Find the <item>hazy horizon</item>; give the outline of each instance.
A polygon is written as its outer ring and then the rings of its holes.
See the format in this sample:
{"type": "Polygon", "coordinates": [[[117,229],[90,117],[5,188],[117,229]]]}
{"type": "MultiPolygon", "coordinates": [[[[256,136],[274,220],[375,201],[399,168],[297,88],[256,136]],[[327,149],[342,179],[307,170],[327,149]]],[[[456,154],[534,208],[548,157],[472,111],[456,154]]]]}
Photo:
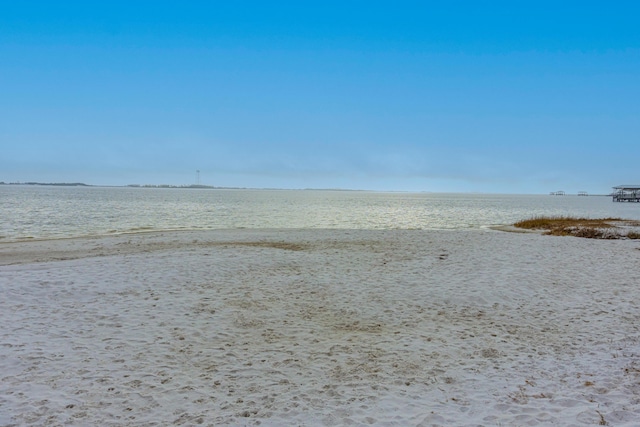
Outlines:
{"type": "Polygon", "coordinates": [[[590,193],[583,190],[569,190],[567,191],[560,189],[554,191],[530,193],[506,192],[484,191],[445,191],[423,190],[383,190],[356,188],[338,187],[253,187],[220,186],[205,184],[187,183],[183,184],[167,183],[145,184],[141,183],[119,184],[110,184],[83,182],[77,181],[53,182],[45,182],[29,180],[20,182],[15,181],[11,182],[0,180],[0,185],[34,186],[71,187],[77,186],[82,187],[128,188],[159,188],[182,189],[205,189],[238,190],[309,191],[331,191],[387,193],[441,194],[498,195],[526,196],[545,195],[556,195],[555,192],[563,192],[562,196],[611,196],[612,191],[597,193],[590,193]]]}
{"type": "Polygon", "coordinates": [[[467,0],[452,4],[363,2],[300,4],[296,2],[224,4],[197,1],[173,6],[149,1],[90,3],[71,1],[60,4],[39,1],[0,7],[0,182],[82,182],[92,185],[191,185],[197,183],[196,170],[200,171],[199,184],[220,187],[301,189],[310,188],[387,191],[543,194],[559,190],[607,195],[614,185],[640,183],[635,160],[640,158],[640,81],[640,30],[635,21],[640,5],[591,2],[492,2],[488,7],[467,0]]]}

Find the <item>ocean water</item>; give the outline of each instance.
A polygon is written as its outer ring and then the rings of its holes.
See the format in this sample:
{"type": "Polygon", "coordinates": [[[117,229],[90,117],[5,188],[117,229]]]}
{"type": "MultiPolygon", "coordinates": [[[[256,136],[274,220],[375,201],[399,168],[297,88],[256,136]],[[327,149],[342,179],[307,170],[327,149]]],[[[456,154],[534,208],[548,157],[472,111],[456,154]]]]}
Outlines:
{"type": "Polygon", "coordinates": [[[0,185],[0,242],[34,239],[103,235],[161,230],[259,228],[402,229],[456,229],[469,228],[482,229],[497,225],[511,224],[519,220],[541,215],[566,215],[596,217],[619,217],[640,220],[640,204],[615,203],[607,196],[573,196],[415,193],[393,193],[352,191],[190,189],[109,187],[71,187],[0,185]]]}

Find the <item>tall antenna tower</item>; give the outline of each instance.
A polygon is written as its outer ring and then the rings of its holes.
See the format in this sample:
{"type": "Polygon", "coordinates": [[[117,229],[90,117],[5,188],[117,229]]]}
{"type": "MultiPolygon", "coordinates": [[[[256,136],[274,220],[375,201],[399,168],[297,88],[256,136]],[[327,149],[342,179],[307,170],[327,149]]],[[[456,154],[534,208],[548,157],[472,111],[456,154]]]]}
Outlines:
{"type": "Polygon", "coordinates": [[[196,185],[200,185],[200,170],[196,170],[196,185]]]}

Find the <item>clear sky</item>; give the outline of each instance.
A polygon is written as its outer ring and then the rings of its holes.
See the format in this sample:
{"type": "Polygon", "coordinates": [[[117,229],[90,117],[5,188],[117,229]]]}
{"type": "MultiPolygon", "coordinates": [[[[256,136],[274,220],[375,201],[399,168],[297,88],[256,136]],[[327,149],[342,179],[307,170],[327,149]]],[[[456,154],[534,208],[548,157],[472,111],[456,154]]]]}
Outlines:
{"type": "Polygon", "coordinates": [[[329,1],[316,2],[286,1],[34,1],[0,2],[0,181],[80,182],[111,185],[142,184],[194,184],[199,169],[201,183],[215,186],[519,193],[546,193],[554,191],[605,193],[618,184],[640,184],[640,1],[329,1]]]}

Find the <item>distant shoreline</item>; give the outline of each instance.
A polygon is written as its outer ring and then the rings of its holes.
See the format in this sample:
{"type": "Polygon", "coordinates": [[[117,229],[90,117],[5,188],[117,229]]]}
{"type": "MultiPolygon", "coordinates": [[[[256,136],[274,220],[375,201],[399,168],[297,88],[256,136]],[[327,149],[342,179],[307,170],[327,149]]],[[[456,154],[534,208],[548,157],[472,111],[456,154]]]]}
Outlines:
{"type": "MultiPolygon", "coordinates": [[[[42,186],[65,187],[83,187],[106,188],[144,188],[167,189],[200,189],[223,190],[257,190],[280,191],[329,191],[352,192],[391,193],[449,194],[498,194],[521,195],[535,195],[544,196],[544,193],[489,193],[467,192],[443,192],[423,190],[424,191],[398,190],[378,190],[356,189],[334,188],[297,188],[245,187],[223,187],[215,186],[190,184],[192,185],[152,184],[143,184],[112,185],[77,183],[52,183],[30,182],[6,182],[0,181],[0,185],[25,186],[42,186]]],[[[588,194],[591,197],[611,196],[611,194],[588,194]]],[[[579,193],[573,194],[570,193],[565,196],[579,196],[579,193]]]]}
{"type": "Polygon", "coordinates": [[[172,189],[205,189],[228,190],[259,190],[282,191],[333,191],[356,192],[385,192],[404,193],[410,191],[392,190],[371,190],[353,189],[331,188],[273,188],[267,187],[263,188],[255,187],[225,187],[193,184],[189,185],[155,184],[104,185],[100,184],[96,185],[83,183],[52,183],[30,182],[4,182],[0,181],[0,185],[25,186],[46,186],[69,187],[84,187],[107,188],[150,188],[163,189],[167,188],[172,189]]]}
{"type": "Polygon", "coordinates": [[[29,182],[9,182],[11,183],[0,182],[0,185],[27,185],[50,186],[84,186],[88,187],[93,186],[87,184],[78,182],[76,183],[51,183],[29,182]]]}

